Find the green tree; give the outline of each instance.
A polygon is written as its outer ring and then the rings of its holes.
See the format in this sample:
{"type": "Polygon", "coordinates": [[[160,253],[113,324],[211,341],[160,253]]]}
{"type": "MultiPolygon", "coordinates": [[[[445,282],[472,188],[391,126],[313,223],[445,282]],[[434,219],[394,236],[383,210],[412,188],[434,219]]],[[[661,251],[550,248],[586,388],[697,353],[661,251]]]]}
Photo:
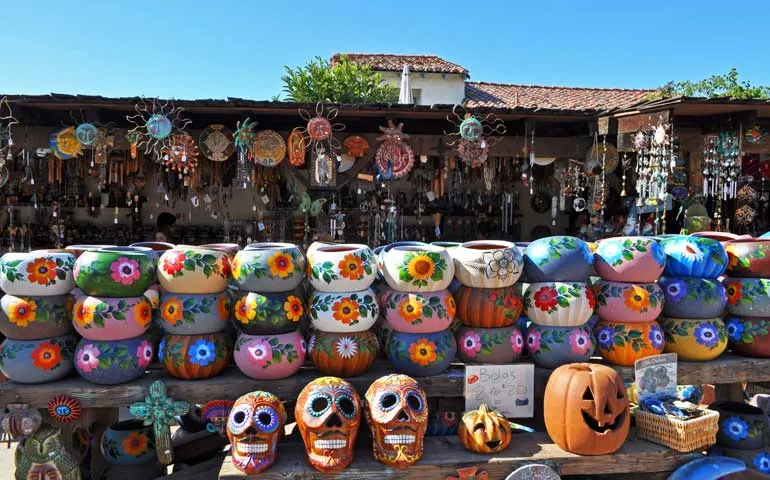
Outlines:
{"type": "Polygon", "coordinates": [[[650,95],[650,99],[664,98],[678,95],[710,98],[719,97],[728,97],[734,99],[765,99],[770,98],[770,86],[756,86],[747,81],[740,81],[738,71],[734,67],[725,75],[714,75],[704,80],[694,81],[668,82],[650,95]]]}
{"type": "Polygon", "coordinates": [[[283,86],[286,101],[301,103],[325,102],[334,103],[392,103],[397,101],[399,92],[396,87],[386,83],[380,74],[371,70],[369,66],[359,66],[352,63],[347,57],[343,56],[334,64],[318,56],[304,67],[291,68],[285,67],[286,75],[282,76],[283,86]]]}

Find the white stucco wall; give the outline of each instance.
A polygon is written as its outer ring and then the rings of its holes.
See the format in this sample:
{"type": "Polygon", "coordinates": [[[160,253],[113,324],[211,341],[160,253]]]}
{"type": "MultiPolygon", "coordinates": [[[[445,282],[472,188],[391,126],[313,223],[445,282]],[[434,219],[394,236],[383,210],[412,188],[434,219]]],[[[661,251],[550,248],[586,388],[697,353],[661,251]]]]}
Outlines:
{"type": "MultiPolygon", "coordinates": [[[[455,74],[442,74],[411,72],[410,75],[412,89],[421,89],[420,105],[449,104],[461,104],[465,96],[465,80],[463,75],[455,74]]],[[[400,72],[379,72],[387,82],[391,83],[398,87],[400,86],[401,78],[400,72]]]]}

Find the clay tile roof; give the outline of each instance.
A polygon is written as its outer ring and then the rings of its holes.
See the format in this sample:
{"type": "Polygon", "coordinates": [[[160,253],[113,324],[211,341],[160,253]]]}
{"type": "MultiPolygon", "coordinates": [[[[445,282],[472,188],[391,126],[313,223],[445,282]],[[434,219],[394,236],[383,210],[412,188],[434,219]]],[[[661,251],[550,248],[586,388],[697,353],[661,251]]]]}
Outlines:
{"type": "Polygon", "coordinates": [[[467,107],[538,108],[560,110],[591,111],[607,111],[631,106],[646,100],[647,95],[655,90],[629,89],[613,89],[543,86],[488,83],[484,82],[466,82],[465,93],[467,107]]]}
{"type": "Polygon", "coordinates": [[[341,55],[347,56],[354,64],[361,65],[369,65],[373,70],[401,72],[406,63],[412,72],[439,73],[444,73],[468,75],[468,70],[461,66],[447,61],[437,56],[431,55],[413,55],[379,54],[339,53],[332,56],[331,61],[333,63],[339,60],[341,55]]]}

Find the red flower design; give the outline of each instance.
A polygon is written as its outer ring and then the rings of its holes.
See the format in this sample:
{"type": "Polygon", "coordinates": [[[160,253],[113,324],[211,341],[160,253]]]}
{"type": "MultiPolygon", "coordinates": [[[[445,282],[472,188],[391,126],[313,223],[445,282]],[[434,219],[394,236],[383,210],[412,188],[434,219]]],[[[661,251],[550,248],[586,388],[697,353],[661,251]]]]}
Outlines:
{"type": "Polygon", "coordinates": [[[590,309],[592,310],[594,309],[596,304],[595,297],[593,292],[590,288],[586,287],[586,295],[590,309]]]}
{"type": "Polygon", "coordinates": [[[175,256],[177,257],[169,258],[165,258],[163,265],[163,269],[166,273],[170,275],[174,275],[182,270],[184,266],[184,261],[186,260],[186,256],[184,253],[180,253],[175,256]]]}
{"type": "Polygon", "coordinates": [[[557,300],[558,292],[554,288],[545,286],[539,289],[535,294],[534,299],[535,306],[543,311],[547,311],[556,306],[558,302],[557,300]]]}
{"type": "Polygon", "coordinates": [[[491,291],[488,293],[488,297],[490,301],[494,302],[497,300],[498,296],[497,292],[493,291],[491,291]]]}

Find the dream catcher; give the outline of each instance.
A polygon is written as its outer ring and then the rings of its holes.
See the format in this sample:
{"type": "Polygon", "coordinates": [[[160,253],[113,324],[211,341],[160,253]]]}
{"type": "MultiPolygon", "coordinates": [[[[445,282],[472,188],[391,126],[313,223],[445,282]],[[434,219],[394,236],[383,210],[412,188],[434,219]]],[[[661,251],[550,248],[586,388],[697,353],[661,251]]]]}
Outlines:
{"type": "Polygon", "coordinates": [[[444,132],[450,139],[447,144],[454,147],[461,159],[474,168],[483,165],[487,160],[490,151],[493,146],[507,132],[504,122],[492,112],[482,117],[475,116],[468,112],[461,116],[457,111],[457,105],[452,112],[452,116],[447,116],[447,120],[455,126],[455,132],[450,133],[444,132]]]}
{"type": "Polygon", "coordinates": [[[234,146],[238,156],[238,164],[235,182],[237,188],[242,190],[247,189],[250,183],[253,166],[248,160],[252,158],[252,147],[256,134],[253,132],[258,122],[251,122],[248,117],[243,121],[237,122],[236,129],[234,136],[234,146]]]}
{"type": "Polygon", "coordinates": [[[172,101],[161,102],[155,98],[149,106],[143,98],[140,104],[135,105],[136,114],[125,117],[134,126],[129,130],[128,137],[132,144],[131,148],[136,150],[143,149],[146,155],[153,154],[156,161],[160,162],[163,156],[177,144],[187,142],[181,137],[186,134],[186,129],[192,122],[183,116],[183,108],[174,106],[172,101]]]}
{"type": "Polygon", "coordinates": [[[308,122],[305,127],[299,127],[295,130],[302,135],[304,144],[310,152],[311,157],[310,180],[311,186],[322,187],[332,187],[336,185],[336,169],[337,153],[341,147],[340,142],[333,136],[334,132],[342,132],[345,128],[344,124],[338,123],[332,123],[338,115],[338,109],[331,109],[325,110],[322,104],[318,102],[315,112],[315,116],[300,108],[299,116],[308,122]]]}
{"type": "Polygon", "coordinates": [[[9,171],[5,165],[6,161],[12,160],[13,156],[13,138],[12,127],[20,122],[14,116],[6,96],[0,99],[0,187],[6,184],[9,178],[9,171]]]}
{"type": "Polygon", "coordinates": [[[637,207],[652,206],[656,207],[656,214],[654,224],[655,234],[659,233],[662,224],[665,231],[665,224],[667,189],[669,175],[678,163],[674,152],[673,129],[670,124],[665,124],[661,122],[650,131],[636,133],[633,140],[634,148],[637,154],[636,177],[637,207]]]}
{"type": "Polygon", "coordinates": [[[392,120],[388,120],[388,125],[385,127],[378,127],[383,134],[375,139],[381,142],[375,154],[375,162],[378,172],[379,179],[386,180],[401,178],[411,171],[414,164],[414,155],[410,145],[403,140],[409,139],[409,135],[403,133],[403,122],[396,127],[392,120]]]}

